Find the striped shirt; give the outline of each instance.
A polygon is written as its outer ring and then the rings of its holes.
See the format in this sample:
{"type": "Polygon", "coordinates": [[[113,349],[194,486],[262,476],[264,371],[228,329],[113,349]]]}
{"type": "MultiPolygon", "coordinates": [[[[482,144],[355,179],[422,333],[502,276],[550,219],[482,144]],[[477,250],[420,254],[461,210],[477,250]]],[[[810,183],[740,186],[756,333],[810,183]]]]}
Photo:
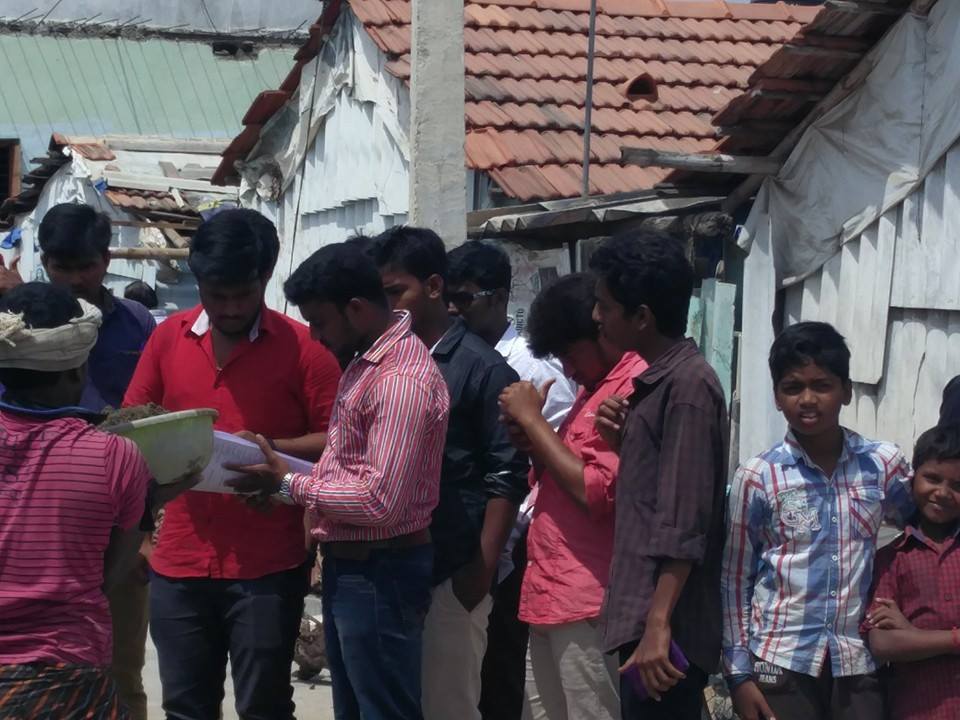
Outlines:
{"type": "Polygon", "coordinates": [[[136,528],[143,514],[149,471],[140,453],[129,440],[99,432],[82,420],[71,418],[45,421],[7,412],[0,412],[0,631],[0,665],[37,662],[108,666],[111,658],[111,625],[107,601],[101,589],[104,579],[104,557],[113,527],[136,528]]]}
{"type": "Polygon", "coordinates": [[[427,528],[438,501],[441,462],[449,413],[449,399],[446,385],[426,346],[411,332],[409,313],[397,313],[397,320],[366,352],[349,363],[341,379],[329,428],[326,449],[310,475],[294,475],[290,490],[292,499],[312,512],[313,535],[320,541],[365,541],[380,540],[412,533],[427,528]]]}
{"type": "Polygon", "coordinates": [[[790,432],[782,444],[744,464],[735,475],[729,499],[729,521],[723,568],[724,670],[728,676],[752,673],[751,655],[788,670],[818,677],[828,659],[834,677],[871,673],[876,666],[858,630],[869,599],[878,530],[885,514],[902,526],[912,509],[908,463],[898,448],[892,444],[869,441],[845,429],[843,450],[833,476],[828,478],[805,453],[790,432]]]}

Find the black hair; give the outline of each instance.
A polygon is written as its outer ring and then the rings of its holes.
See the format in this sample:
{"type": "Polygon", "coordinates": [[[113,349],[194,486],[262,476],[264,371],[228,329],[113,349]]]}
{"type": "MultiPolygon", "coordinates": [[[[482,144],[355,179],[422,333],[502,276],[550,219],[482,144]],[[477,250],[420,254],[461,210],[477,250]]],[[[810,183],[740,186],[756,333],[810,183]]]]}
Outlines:
{"type": "Polygon", "coordinates": [[[255,210],[231,208],[218,213],[202,223],[191,240],[188,265],[198,280],[234,285],[239,285],[266,278],[274,269],[279,253],[279,242],[276,228],[272,222],[255,210]]]}
{"type": "Polygon", "coordinates": [[[924,432],[917,440],[913,452],[912,466],[915,472],[926,462],[933,461],[960,460],[960,425],[956,424],[939,425],[924,432]]]}
{"type": "Polygon", "coordinates": [[[673,338],[682,337],[686,330],[689,305],[694,285],[694,272],[679,241],[665,234],[648,231],[617,235],[597,248],[590,260],[590,268],[604,282],[612,297],[623,306],[626,315],[632,315],[642,306],[648,307],[655,317],[658,331],[665,336],[673,338]]]}
{"type": "MultiPolygon", "coordinates": [[[[32,329],[55,328],[68,324],[72,319],[82,316],[83,312],[79,303],[73,295],[65,288],[47,283],[39,282],[30,282],[15,287],[0,297],[0,312],[22,314],[26,326],[32,329]]],[[[61,373],[14,368],[0,368],[0,384],[11,390],[28,390],[50,386],[56,383],[61,373]]]]}
{"type": "Polygon", "coordinates": [[[411,275],[423,282],[433,275],[438,275],[446,281],[448,267],[446,250],[440,237],[431,229],[406,226],[396,226],[385,231],[374,238],[369,249],[377,268],[392,268],[411,275]]]}
{"type": "Polygon", "coordinates": [[[535,357],[542,358],[550,355],[557,356],[563,353],[574,343],[581,340],[597,340],[598,328],[592,317],[595,301],[596,278],[589,273],[574,273],[559,278],[540,292],[532,303],[528,317],[527,330],[530,348],[535,357]]]}
{"type": "Polygon", "coordinates": [[[512,278],[510,258],[502,248],[490,242],[474,240],[457,247],[448,253],[448,284],[452,286],[472,281],[483,291],[493,291],[501,289],[510,290],[512,278]]]}
{"type": "Polygon", "coordinates": [[[782,331],[772,344],[769,355],[769,366],[774,386],[791,370],[812,363],[834,374],[845,383],[850,383],[849,367],[851,355],[844,338],[832,325],[822,322],[801,322],[788,327],[782,331]]]}
{"type": "Polygon", "coordinates": [[[382,307],[387,308],[387,301],[380,275],[373,261],[364,251],[361,243],[345,242],[326,246],[317,251],[301,264],[284,284],[284,291],[288,301],[299,307],[310,301],[331,302],[341,310],[354,298],[365,299],[382,307]]]}
{"type": "Polygon", "coordinates": [[[159,302],[155,289],[148,284],[139,280],[134,280],[124,287],[124,298],[130,300],[137,302],[149,309],[157,309],[159,302]]]}
{"type": "Polygon", "coordinates": [[[366,255],[372,258],[374,238],[367,235],[361,232],[357,232],[356,234],[348,238],[345,242],[354,246],[366,255]]]}
{"type": "Polygon", "coordinates": [[[50,257],[68,260],[81,260],[95,257],[99,258],[109,253],[111,237],[111,222],[107,216],[88,205],[72,203],[61,203],[48,210],[41,221],[38,231],[38,241],[42,252],[50,257]]]}

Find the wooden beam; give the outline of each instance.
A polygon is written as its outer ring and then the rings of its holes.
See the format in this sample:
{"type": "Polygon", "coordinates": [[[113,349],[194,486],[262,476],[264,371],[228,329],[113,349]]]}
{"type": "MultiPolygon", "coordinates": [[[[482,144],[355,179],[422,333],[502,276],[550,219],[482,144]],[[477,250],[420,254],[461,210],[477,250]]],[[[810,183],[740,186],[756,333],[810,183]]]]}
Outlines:
{"type": "Polygon", "coordinates": [[[880,0],[828,0],[825,4],[827,9],[850,13],[879,15],[900,16],[906,11],[903,7],[896,7],[880,0]]]}
{"type": "Polygon", "coordinates": [[[237,189],[214,186],[210,182],[190,179],[127,174],[107,171],[103,174],[110,187],[159,191],[170,191],[171,187],[182,190],[204,192],[221,195],[237,195],[237,189]]]}
{"type": "Polygon", "coordinates": [[[816,45],[794,44],[788,44],[783,46],[783,50],[794,55],[813,56],[817,57],[854,60],[859,60],[863,55],[863,51],[833,47],[827,47],[816,45]]]}
{"type": "Polygon", "coordinates": [[[127,136],[119,135],[108,135],[101,138],[111,150],[123,150],[147,152],[168,152],[190,154],[220,155],[229,144],[230,140],[184,139],[175,139],[155,137],[127,136]]]}
{"type": "Polygon", "coordinates": [[[710,154],[690,154],[667,152],[648,149],[626,147],[621,149],[621,158],[626,163],[646,167],[650,166],[674,168],[692,171],[721,173],[775,175],[782,165],[782,161],[767,157],[736,156],[716,153],[710,154]]]}
{"type": "Polygon", "coordinates": [[[158,248],[136,247],[126,247],[122,248],[111,248],[110,255],[112,259],[143,260],[166,260],[187,259],[189,255],[189,249],[183,248],[158,248]]]}
{"type": "Polygon", "coordinates": [[[139,220],[111,220],[111,226],[130,227],[154,227],[160,230],[175,230],[192,231],[197,229],[197,224],[192,225],[181,223],[174,223],[161,221],[139,220]]]}
{"type": "Polygon", "coordinates": [[[807,92],[784,90],[771,90],[759,88],[748,91],[749,96],[755,98],[769,99],[775,101],[783,101],[806,102],[815,103],[824,97],[826,93],[814,92],[807,92]]]}
{"type": "Polygon", "coordinates": [[[176,229],[170,228],[162,229],[163,234],[174,247],[181,249],[189,247],[189,239],[183,235],[180,234],[176,229]]]}

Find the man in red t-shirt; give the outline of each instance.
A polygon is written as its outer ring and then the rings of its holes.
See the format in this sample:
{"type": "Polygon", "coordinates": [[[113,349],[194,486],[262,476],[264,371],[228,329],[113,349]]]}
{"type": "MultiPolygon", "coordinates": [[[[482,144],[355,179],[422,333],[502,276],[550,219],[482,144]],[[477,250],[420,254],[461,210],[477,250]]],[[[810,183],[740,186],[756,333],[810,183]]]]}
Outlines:
{"type": "MultiPolygon", "coordinates": [[[[214,720],[219,717],[228,654],[234,681],[237,713],[247,719],[291,720],[294,708],[290,672],[307,583],[303,508],[272,504],[254,507],[235,496],[191,491],[168,505],[157,547],[151,556],[151,633],[158,652],[164,708],[168,718],[214,720]]],[[[128,406],[154,402],[171,411],[207,407],[218,410],[218,430],[263,435],[281,452],[315,461],[321,454],[340,371],[333,354],[309,339],[309,328],[265,307],[264,295],[280,249],[274,225],[255,211],[234,209],[221,212],[201,225],[191,243],[189,264],[198,281],[201,306],[171,317],[157,329],[144,351],[123,403],[128,406]]]]}

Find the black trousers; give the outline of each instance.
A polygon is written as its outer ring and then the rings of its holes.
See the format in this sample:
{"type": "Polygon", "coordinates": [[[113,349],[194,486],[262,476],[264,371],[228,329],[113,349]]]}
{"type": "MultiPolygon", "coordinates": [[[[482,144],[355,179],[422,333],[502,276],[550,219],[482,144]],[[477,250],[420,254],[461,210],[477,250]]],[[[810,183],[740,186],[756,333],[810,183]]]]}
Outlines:
{"type": "Polygon", "coordinates": [[[165,715],[168,720],[218,720],[223,699],[227,659],[229,655],[235,690],[236,711],[242,720],[292,720],[294,710],[291,668],[308,580],[308,566],[304,566],[250,580],[209,579],[205,578],[175,579],[153,574],[150,585],[150,632],[157,649],[165,715]]]}
{"type": "Polygon", "coordinates": [[[529,635],[529,626],[518,619],[520,592],[527,560],[526,545],[527,536],[525,532],[518,541],[513,551],[514,571],[496,588],[488,626],[488,644],[482,667],[480,710],[483,720],[520,720],[524,701],[526,673],[526,658],[529,635]]]}
{"type": "MultiPolygon", "coordinates": [[[[649,698],[640,701],[628,679],[621,677],[620,683],[622,720],[701,720],[704,706],[703,693],[708,681],[708,674],[692,664],[686,672],[686,677],[662,696],[659,702],[649,698]]],[[[635,642],[622,647],[619,652],[619,658],[621,665],[627,661],[635,650],[639,642],[635,642]]]]}

